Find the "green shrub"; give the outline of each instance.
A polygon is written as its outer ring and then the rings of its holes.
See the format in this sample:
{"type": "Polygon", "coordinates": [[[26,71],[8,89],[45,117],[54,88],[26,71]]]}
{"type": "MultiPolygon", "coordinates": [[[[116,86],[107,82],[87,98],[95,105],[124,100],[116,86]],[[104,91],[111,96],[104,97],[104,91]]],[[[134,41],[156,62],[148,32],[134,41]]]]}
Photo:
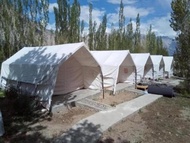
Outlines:
{"type": "Polygon", "coordinates": [[[7,105],[6,106],[8,105],[10,110],[12,111],[10,112],[14,112],[15,115],[21,116],[26,115],[24,116],[29,115],[33,114],[33,113],[38,107],[37,101],[38,102],[35,97],[31,96],[22,94],[20,94],[19,90],[14,87],[9,87],[9,88],[5,90],[5,101],[7,105]]]}

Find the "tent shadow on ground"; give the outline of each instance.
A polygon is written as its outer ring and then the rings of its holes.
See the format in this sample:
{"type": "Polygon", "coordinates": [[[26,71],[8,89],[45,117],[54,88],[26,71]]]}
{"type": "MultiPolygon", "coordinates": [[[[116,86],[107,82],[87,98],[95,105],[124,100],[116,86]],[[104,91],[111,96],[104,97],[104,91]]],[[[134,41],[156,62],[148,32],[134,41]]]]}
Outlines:
{"type": "Polygon", "coordinates": [[[0,99],[0,107],[2,112],[3,120],[4,125],[5,133],[0,140],[0,142],[8,142],[13,143],[18,142],[16,143],[21,143],[26,142],[24,143],[37,142],[49,142],[53,139],[45,137],[41,134],[41,130],[43,130],[47,128],[48,127],[39,124],[35,124],[37,123],[44,120],[51,120],[51,117],[46,114],[48,113],[43,113],[39,111],[35,111],[32,115],[30,114],[27,115],[23,114],[22,116],[17,114],[16,111],[15,109],[14,111],[14,106],[9,103],[11,102],[7,102],[6,99],[0,99]]]}
{"type": "Polygon", "coordinates": [[[53,95],[52,98],[52,106],[58,105],[61,104],[67,105],[69,102],[75,99],[77,95],[73,95],[72,92],[71,93],[60,95],[53,95]]]}
{"type": "Polygon", "coordinates": [[[72,128],[68,131],[62,136],[55,140],[54,143],[86,143],[97,142],[100,137],[102,134],[101,130],[100,129],[100,125],[94,125],[93,123],[89,123],[86,119],[85,121],[79,124],[77,124],[77,126],[73,128],[72,128]]]}

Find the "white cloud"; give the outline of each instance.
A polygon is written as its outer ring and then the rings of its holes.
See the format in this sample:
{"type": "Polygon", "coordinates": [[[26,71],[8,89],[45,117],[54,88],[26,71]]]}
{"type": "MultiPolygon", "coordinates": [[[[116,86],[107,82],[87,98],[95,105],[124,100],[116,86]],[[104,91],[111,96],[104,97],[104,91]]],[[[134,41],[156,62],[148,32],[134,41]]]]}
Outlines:
{"type": "MultiPolygon", "coordinates": [[[[102,10],[95,8],[92,10],[92,20],[95,21],[96,21],[97,25],[98,26],[101,22],[102,18],[105,13],[105,10],[104,9],[102,10]]],[[[81,17],[80,15],[81,20],[85,20],[83,21],[88,24],[89,22],[89,6],[81,6],[81,17]]]]}
{"type": "Polygon", "coordinates": [[[50,24],[49,22],[46,28],[49,30],[55,30],[56,28],[55,27],[55,23],[50,24]]]}
{"type": "Polygon", "coordinates": [[[171,6],[171,4],[172,0],[158,0],[158,2],[162,7],[163,8],[170,8],[171,6]]]}
{"type": "Polygon", "coordinates": [[[172,28],[170,26],[170,21],[169,23],[170,18],[170,14],[168,12],[167,16],[160,17],[156,17],[153,19],[141,24],[141,29],[142,33],[146,34],[148,29],[149,29],[150,23],[152,26],[152,30],[157,34],[155,35],[162,36],[167,36],[172,37],[172,38],[176,36],[176,32],[174,32],[172,28]]]}
{"type": "MultiPolygon", "coordinates": [[[[168,36],[172,38],[174,38],[176,36],[176,32],[174,32],[172,28],[170,26],[170,21],[169,23],[170,16],[169,12],[166,16],[160,17],[156,17],[152,19],[147,21],[148,22],[141,22],[140,29],[141,34],[147,34],[148,31],[150,27],[151,24],[152,26],[152,31],[158,36],[168,36]]],[[[132,23],[134,32],[135,32],[136,24],[135,20],[133,20],[132,23]]],[[[116,29],[118,29],[118,27],[116,26],[113,27],[116,29]]],[[[111,29],[109,27],[108,29],[109,33],[111,29]]]]}
{"type": "Polygon", "coordinates": [[[89,4],[90,3],[91,3],[99,1],[100,0],[87,0],[89,4]]]}
{"type": "Polygon", "coordinates": [[[109,23],[113,23],[114,24],[118,23],[119,17],[118,13],[111,13],[107,15],[108,21],[109,23]]]}
{"type": "MultiPolygon", "coordinates": [[[[136,18],[138,13],[140,14],[140,17],[146,16],[155,11],[154,10],[153,8],[145,8],[147,9],[143,8],[138,8],[131,6],[125,6],[124,9],[124,16],[127,18],[136,18]]],[[[116,13],[112,13],[108,14],[108,21],[111,23],[118,23],[119,19],[119,8],[117,8],[116,13]]]]}
{"type": "MultiPolygon", "coordinates": [[[[123,0],[123,2],[122,0],[123,4],[133,4],[137,2],[137,0],[123,0]]],[[[108,3],[116,4],[120,4],[121,0],[107,0],[108,3]]]]}
{"type": "Polygon", "coordinates": [[[58,4],[56,3],[50,3],[49,6],[49,11],[50,13],[54,12],[54,7],[58,7],[58,4]]]}
{"type": "Polygon", "coordinates": [[[130,6],[125,6],[124,9],[124,13],[125,17],[132,18],[136,18],[136,17],[139,12],[140,16],[140,17],[149,15],[150,13],[154,12],[154,9],[152,8],[138,8],[130,6]]]}

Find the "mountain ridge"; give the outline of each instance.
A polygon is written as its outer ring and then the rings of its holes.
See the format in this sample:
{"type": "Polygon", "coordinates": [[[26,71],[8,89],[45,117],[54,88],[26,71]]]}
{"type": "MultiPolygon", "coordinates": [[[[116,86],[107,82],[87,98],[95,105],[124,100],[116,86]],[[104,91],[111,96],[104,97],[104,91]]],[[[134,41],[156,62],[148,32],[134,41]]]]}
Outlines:
{"type": "Polygon", "coordinates": [[[171,38],[167,36],[161,36],[163,42],[163,46],[168,50],[168,54],[171,56],[174,54],[177,44],[175,39],[171,38]]]}

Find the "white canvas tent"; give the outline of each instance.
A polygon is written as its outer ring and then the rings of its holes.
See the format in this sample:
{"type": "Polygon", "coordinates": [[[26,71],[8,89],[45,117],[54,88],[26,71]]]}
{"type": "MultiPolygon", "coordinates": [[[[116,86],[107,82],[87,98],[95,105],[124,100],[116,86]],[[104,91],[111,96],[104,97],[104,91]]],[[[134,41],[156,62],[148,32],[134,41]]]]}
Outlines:
{"type": "Polygon", "coordinates": [[[165,64],[164,66],[163,56],[161,55],[151,55],[152,63],[153,61],[154,75],[154,79],[163,78],[164,76],[164,68],[165,64]]]}
{"type": "Polygon", "coordinates": [[[116,88],[116,84],[120,82],[122,83],[127,82],[134,83],[135,77],[132,76],[135,71],[135,66],[131,56],[129,50],[125,50],[121,51],[91,51],[91,52],[100,65],[102,70],[103,76],[104,88],[105,88],[114,92],[115,93],[116,88]]]}
{"type": "Polygon", "coordinates": [[[163,56],[163,58],[165,66],[165,77],[166,75],[169,79],[173,74],[173,67],[174,61],[173,60],[173,56],[163,56]]]}
{"type": "Polygon", "coordinates": [[[132,58],[135,64],[136,68],[137,82],[138,82],[145,78],[153,78],[153,63],[150,57],[150,54],[148,53],[131,53],[132,58]]]}
{"type": "Polygon", "coordinates": [[[23,48],[11,57],[2,63],[1,72],[1,78],[2,76],[1,84],[5,86],[9,85],[19,87],[22,92],[32,95],[38,96],[43,101],[48,101],[49,105],[50,105],[52,94],[63,94],[67,93],[83,88],[98,89],[102,89],[102,80],[101,69],[98,63],[87,49],[85,44],[82,42],[80,43],[67,44],[51,46],[35,47],[25,47],[23,48]]]}

